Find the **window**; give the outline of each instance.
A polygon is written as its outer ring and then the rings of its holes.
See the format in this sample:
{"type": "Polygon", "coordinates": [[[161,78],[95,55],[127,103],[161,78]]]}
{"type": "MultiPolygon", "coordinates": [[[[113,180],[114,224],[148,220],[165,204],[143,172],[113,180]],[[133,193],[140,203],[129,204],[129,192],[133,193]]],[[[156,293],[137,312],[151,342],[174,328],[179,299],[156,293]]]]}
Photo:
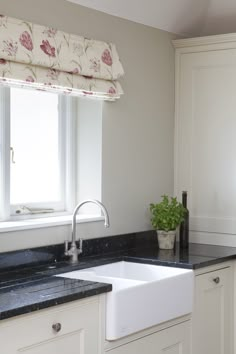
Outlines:
{"type": "MultiPolygon", "coordinates": [[[[0,86],[0,221],[29,219],[71,214],[77,203],[87,198],[101,199],[101,163],[102,141],[102,101],[73,97],[41,91],[20,88],[0,86]]],[[[98,216],[97,211],[91,204],[80,213],[90,217],[98,216]]]]}
{"type": "Polygon", "coordinates": [[[61,129],[59,102],[60,97],[54,94],[14,88],[10,90],[10,110],[11,114],[10,135],[10,150],[11,154],[10,167],[10,205],[20,209],[20,205],[44,204],[45,206],[49,204],[55,208],[64,208],[59,203],[63,201],[63,185],[60,171],[63,159],[63,150],[60,145],[63,140],[61,129]],[[44,143],[41,144],[42,138],[44,143]]]}
{"type": "Polygon", "coordinates": [[[71,168],[76,160],[76,150],[75,146],[76,134],[76,115],[77,99],[71,97],[40,91],[18,88],[0,87],[0,155],[0,192],[2,196],[0,207],[1,219],[5,220],[22,216],[40,214],[44,216],[48,213],[63,212],[70,212],[75,203],[73,199],[75,192],[75,168],[71,168]]]}

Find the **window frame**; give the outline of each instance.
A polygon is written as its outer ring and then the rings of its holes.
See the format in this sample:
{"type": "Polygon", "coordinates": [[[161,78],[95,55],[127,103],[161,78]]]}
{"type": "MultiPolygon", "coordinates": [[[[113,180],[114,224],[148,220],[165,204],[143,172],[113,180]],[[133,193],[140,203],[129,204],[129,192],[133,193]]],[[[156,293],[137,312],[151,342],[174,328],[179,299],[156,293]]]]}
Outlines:
{"type": "Polygon", "coordinates": [[[76,140],[77,118],[77,103],[76,98],[68,95],[58,95],[59,129],[58,128],[59,156],[60,183],[61,199],[59,202],[32,203],[26,205],[30,208],[45,209],[54,209],[54,211],[49,213],[39,213],[33,214],[27,213],[17,214],[15,210],[19,209],[19,205],[11,205],[10,202],[10,142],[10,93],[11,87],[0,86],[0,192],[2,195],[0,202],[0,221],[15,220],[23,220],[37,218],[43,218],[53,216],[71,214],[76,201],[76,177],[77,173],[75,163],[77,156],[76,140]]]}

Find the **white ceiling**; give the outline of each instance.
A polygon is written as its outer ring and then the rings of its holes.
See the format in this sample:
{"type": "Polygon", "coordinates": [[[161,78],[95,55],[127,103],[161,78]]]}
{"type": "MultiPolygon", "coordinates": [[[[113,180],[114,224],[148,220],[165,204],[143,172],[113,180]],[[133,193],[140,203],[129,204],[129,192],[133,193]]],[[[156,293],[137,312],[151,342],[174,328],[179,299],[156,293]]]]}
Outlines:
{"type": "Polygon", "coordinates": [[[116,16],[127,19],[150,26],[190,37],[195,36],[207,35],[225,33],[236,32],[236,0],[144,0],[70,0],[66,0],[74,3],[91,8],[116,16]]]}

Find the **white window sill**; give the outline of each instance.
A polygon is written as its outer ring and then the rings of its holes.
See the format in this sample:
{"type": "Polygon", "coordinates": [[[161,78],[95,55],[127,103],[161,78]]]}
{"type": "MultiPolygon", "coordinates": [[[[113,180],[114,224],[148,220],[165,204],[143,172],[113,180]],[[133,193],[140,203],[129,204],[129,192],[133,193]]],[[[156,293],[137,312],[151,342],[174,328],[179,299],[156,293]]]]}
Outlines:
{"type": "MultiPolygon", "coordinates": [[[[4,221],[0,222],[0,233],[3,232],[17,231],[41,228],[51,227],[56,226],[67,225],[72,224],[72,215],[66,215],[60,216],[62,215],[58,216],[43,218],[39,218],[23,220],[8,221],[4,221]]],[[[96,215],[80,215],[78,216],[77,217],[77,223],[85,223],[98,221],[102,221],[104,220],[104,216],[96,215]]]]}

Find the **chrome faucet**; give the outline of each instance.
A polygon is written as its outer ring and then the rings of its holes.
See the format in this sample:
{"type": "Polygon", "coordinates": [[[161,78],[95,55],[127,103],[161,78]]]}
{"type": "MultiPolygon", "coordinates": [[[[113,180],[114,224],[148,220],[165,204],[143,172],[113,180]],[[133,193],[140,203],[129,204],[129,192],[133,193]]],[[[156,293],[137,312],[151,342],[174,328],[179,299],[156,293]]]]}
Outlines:
{"type": "Polygon", "coordinates": [[[107,229],[110,226],[109,221],[109,216],[107,211],[104,205],[100,202],[96,200],[85,200],[77,205],[74,210],[72,220],[72,240],[71,245],[69,250],[68,247],[68,241],[65,241],[65,255],[70,256],[70,260],[73,264],[74,263],[78,262],[78,255],[82,253],[82,239],[79,239],[79,248],[77,248],[76,241],[76,216],[79,210],[84,204],[91,203],[95,204],[100,207],[102,211],[105,218],[105,222],[104,225],[107,229]]]}

